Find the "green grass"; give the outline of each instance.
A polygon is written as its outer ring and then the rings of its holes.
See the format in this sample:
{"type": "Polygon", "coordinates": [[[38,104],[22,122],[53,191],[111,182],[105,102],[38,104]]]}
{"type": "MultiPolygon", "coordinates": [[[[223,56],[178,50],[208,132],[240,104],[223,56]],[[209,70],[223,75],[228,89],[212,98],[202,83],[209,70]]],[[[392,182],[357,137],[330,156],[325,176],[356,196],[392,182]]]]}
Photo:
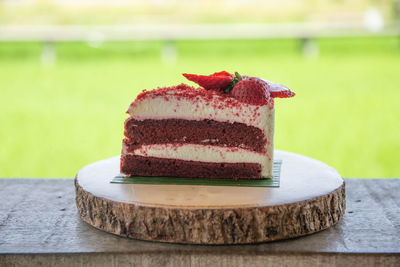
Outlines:
{"type": "Polygon", "coordinates": [[[99,48],[92,48],[83,43],[56,44],[57,60],[53,66],[42,65],[40,58],[42,45],[37,43],[0,43],[0,50],[0,148],[0,177],[72,177],[83,165],[120,153],[125,111],[129,104],[142,89],[151,89],[158,86],[175,84],[186,81],[180,74],[184,72],[205,74],[221,70],[236,71],[280,82],[292,88],[297,94],[294,99],[276,99],[276,119],[275,148],[303,154],[325,162],[334,167],[345,177],[399,177],[400,139],[398,132],[400,116],[400,110],[397,104],[400,98],[400,44],[397,38],[319,39],[320,54],[318,59],[308,59],[301,54],[298,40],[210,41],[183,41],[176,43],[178,57],[175,62],[163,60],[160,54],[163,46],[163,42],[107,43],[99,48]]]}

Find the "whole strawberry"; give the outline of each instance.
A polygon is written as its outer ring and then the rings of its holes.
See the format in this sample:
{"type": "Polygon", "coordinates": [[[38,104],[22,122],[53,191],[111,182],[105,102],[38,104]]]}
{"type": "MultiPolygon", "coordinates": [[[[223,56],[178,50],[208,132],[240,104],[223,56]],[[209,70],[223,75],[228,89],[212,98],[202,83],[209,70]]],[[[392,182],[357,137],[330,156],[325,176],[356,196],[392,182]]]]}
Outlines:
{"type": "Polygon", "coordinates": [[[270,95],[268,83],[263,80],[259,78],[253,77],[244,77],[238,82],[234,86],[230,94],[236,99],[242,102],[254,105],[273,105],[273,100],[270,95]]]}
{"type": "Polygon", "coordinates": [[[188,74],[184,73],[183,76],[187,78],[189,80],[194,82],[198,84],[207,90],[214,90],[222,93],[227,88],[232,85],[232,82],[234,78],[234,75],[229,73],[225,71],[221,71],[210,75],[204,75],[188,74]]]}

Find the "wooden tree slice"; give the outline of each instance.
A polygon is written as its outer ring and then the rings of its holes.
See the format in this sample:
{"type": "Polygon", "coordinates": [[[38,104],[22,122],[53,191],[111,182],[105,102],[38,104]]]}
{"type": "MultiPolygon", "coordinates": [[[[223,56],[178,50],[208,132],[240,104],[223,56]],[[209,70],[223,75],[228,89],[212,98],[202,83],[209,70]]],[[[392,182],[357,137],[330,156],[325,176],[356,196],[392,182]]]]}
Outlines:
{"type": "Polygon", "coordinates": [[[311,158],[287,152],[276,151],[274,157],[282,160],[281,179],[281,186],[277,188],[243,187],[225,187],[205,186],[110,184],[110,180],[119,173],[119,156],[93,163],[80,170],[75,179],[76,195],[76,202],[80,217],[86,222],[99,229],[118,235],[137,239],[170,242],[200,244],[239,244],[263,242],[296,237],[309,234],[323,230],[335,224],[343,217],[345,210],[345,187],[343,179],[332,167],[311,158]]]}

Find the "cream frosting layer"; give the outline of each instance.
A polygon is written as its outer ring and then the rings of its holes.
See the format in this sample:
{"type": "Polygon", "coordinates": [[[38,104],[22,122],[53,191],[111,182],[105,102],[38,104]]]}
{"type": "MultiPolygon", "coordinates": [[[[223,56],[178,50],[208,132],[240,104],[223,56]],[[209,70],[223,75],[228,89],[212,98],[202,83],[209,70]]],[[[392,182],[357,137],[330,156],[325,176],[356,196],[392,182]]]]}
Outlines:
{"type": "MultiPolygon", "coordinates": [[[[170,91],[161,96],[152,96],[142,99],[134,101],[129,107],[127,112],[133,117],[138,120],[151,119],[163,119],[176,118],[192,120],[199,120],[210,119],[225,122],[237,122],[263,129],[269,128],[274,123],[274,109],[266,105],[261,106],[244,103],[237,100],[231,97],[223,97],[218,94],[204,96],[200,94],[194,97],[186,97],[179,95],[174,91],[170,91]]],[[[205,89],[198,89],[199,91],[205,89]]]]}
{"type": "Polygon", "coordinates": [[[154,144],[150,145],[144,145],[130,153],[129,154],[148,157],[153,157],[171,159],[176,159],[190,161],[192,161],[226,163],[257,163],[261,165],[262,169],[262,177],[272,177],[272,160],[265,154],[251,151],[239,148],[234,148],[208,145],[186,144],[154,144]]]}

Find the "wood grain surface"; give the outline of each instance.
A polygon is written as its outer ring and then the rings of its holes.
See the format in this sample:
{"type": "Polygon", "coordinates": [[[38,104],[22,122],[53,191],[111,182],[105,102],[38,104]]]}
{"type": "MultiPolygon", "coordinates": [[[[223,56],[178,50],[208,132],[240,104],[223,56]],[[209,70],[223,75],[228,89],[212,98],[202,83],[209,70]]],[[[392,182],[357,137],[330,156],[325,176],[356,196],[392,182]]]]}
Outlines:
{"type": "Polygon", "coordinates": [[[292,153],[277,151],[275,155],[276,159],[282,160],[281,179],[281,186],[277,188],[227,187],[174,185],[154,185],[110,184],[111,179],[119,174],[119,157],[115,157],[86,166],[78,173],[75,181],[77,206],[81,218],[86,222],[102,230],[119,235],[132,238],[155,241],[200,244],[243,244],[263,242],[296,237],[309,234],[323,230],[337,223],[342,217],[345,211],[345,189],[343,180],[335,170],[322,162],[292,153]]]}
{"type": "Polygon", "coordinates": [[[346,214],[336,225],[318,233],[293,239],[250,245],[216,246],[169,244],[128,239],[97,230],[81,220],[77,214],[73,179],[0,179],[0,266],[152,266],[156,265],[175,266],[289,266],[399,266],[400,256],[400,179],[346,179],[346,214]]]}

